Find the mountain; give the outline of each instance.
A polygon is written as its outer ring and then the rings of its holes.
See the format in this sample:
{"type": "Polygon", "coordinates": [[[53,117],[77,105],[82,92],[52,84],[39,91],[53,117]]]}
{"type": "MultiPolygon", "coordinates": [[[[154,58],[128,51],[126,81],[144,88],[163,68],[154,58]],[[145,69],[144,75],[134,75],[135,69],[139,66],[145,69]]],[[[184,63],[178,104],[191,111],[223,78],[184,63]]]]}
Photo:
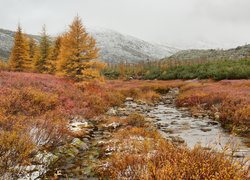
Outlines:
{"type": "Polygon", "coordinates": [[[192,39],[194,40],[177,40],[169,42],[171,45],[171,46],[175,47],[179,49],[185,50],[196,49],[204,50],[213,49],[230,49],[238,46],[239,45],[245,45],[241,43],[243,42],[231,41],[233,42],[218,41],[206,40],[202,39],[198,40],[192,39]]]}
{"type": "Polygon", "coordinates": [[[163,59],[163,60],[167,61],[168,60],[210,60],[237,60],[241,59],[248,58],[250,57],[250,44],[248,45],[242,46],[238,46],[238,47],[225,50],[221,49],[217,49],[199,50],[194,49],[192,50],[183,50],[176,53],[167,58],[163,59]]]}
{"type": "MultiPolygon", "coordinates": [[[[116,63],[123,62],[134,63],[143,60],[155,60],[164,58],[173,54],[179,50],[177,49],[159,44],[151,43],[147,42],[131,36],[122,34],[118,32],[112,30],[97,28],[89,28],[87,31],[96,39],[97,45],[100,49],[100,59],[106,62],[111,63],[116,63]]],[[[0,58],[4,59],[8,59],[13,43],[15,32],[7,30],[0,29],[0,58]]],[[[37,40],[39,40],[39,36],[35,36],[31,35],[37,40]]]]}
{"type": "Polygon", "coordinates": [[[6,59],[7,59],[10,53],[10,51],[13,45],[13,38],[15,33],[11,31],[0,29],[0,58],[5,60],[6,59]]]}
{"type": "Polygon", "coordinates": [[[88,32],[96,39],[98,47],[101,49],[101,58],[107,62],[113,63],[120,62],[126,62],[131,63],[136,62],[142,60],[155,60],[163,58],[171,55],[178,51],[178,49],[158,44],[152,43],[147,42],[129,35],[125,35],[118,32],[112,30],[106,29],[94,28],[96,29],[88,29],[88,32]]]}

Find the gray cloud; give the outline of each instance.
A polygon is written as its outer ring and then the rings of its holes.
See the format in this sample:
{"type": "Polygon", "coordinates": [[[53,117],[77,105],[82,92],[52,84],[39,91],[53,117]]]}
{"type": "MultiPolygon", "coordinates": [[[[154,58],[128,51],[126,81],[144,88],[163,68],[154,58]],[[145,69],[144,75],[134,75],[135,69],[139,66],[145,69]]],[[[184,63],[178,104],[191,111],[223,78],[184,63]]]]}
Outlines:
{"type": "Polygon", "coordinates": [[[26,33],[38,34],[43,24],[46,24],[49,32],[54,35],[65,30],[74,17],[77,13],[83,18],[85,26],[98,26],[116,30],[120,32],[128,34],[150,41],[173,44],[180,46],[186,45],[191,47],[202,41],[212,42],[211,46],[216,47],[217,42],[221,46],[226,47],[240,45],[250,41],[250,0],[0,0],[0,27],[3,28],[15,30],[19,20],[22,25],[26,33]]]}

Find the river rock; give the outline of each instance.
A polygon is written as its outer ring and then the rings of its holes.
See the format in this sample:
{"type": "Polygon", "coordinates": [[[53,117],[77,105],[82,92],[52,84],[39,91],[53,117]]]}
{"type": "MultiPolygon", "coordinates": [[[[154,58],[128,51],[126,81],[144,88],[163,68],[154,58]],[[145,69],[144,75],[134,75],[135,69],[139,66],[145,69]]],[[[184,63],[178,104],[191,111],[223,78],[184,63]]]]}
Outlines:
{"type": "Polygon", "coordinates": [[[190,117],[190,114],[188,113],[183,113],[181,116],[181,118],[185,118],[190,117]]]}
{"type": "Polygon", "coordinates": [[[177,125],[179,123],[177,121],[173,121],[169,124],[173,125],[177,125]]]}
{"type": "Polygon", "coordinates": [[[134,100],[132,97],[128,97],[124,100],[127,102],[130,102],[134,100]]]}
{"type": "Polygon", "coordinates": [[[78,153],[79,155],[79,150],[75,147],[73,145],[73,147],[66,149],[65,153],[67,157],[68,156],[75,157],[78,153]]]}
{"type": "Polygon", "coordinates": [[[146,105],[146,102],[142,101],[143,100],[139,100],[136,102],[140,105],[146,105]]]}
{"type": "Polygon", "coordinates": [[[112,108],[108,110],[106,114],[110,116],[116,116],[117,112],[114,108],[112,108]]]}
{"type": "Polygon", "coordinates": [[[163,103],[167,104],[171,104],[172,103],[171,100],[165,100],[165,102],[163,103]]]}
{"type": "Polygon", "coordinates": [[[103,125],[108,129],[115,129],[121,126],[121,124],[117,122],[113,122],[107,125],[103,125]]]}
{"type": "Polygon", "coordinates": [[[218,120],[220,119],[220,113],[218,112],[217,111],[214,115],[215,120],[219,121],[218,120]]]}
{"type": "Polygon", "coordinates": [[[213,130],[209,128],[204,128],[206,127],[199,129],[204,132],[207,132],[213,130]]]}
{"type": "Polygon", "coordinates": [[[152,118],[156,118],[156,116],[152,114],[149,114],[149,117],[152,118]]]}
{"type": "Polygon", "coordinates": [[[168,127],[168,124],[163,122],[159,122],[161,123],[157,123],[157,127],[160,128],[164,127],[168,127]]]}
{"type": "Polygon", "coordinates": [[[215,121],[211,121],[206,124],[210,125],[218,125],[219,123],[215,121]]]}
{"type": "Polygon", "coordinates": [[[79,139],[78,138],[74,138],[72,141],[72,145],[76,147],[78,149],[82,151],[89,149],[88,148],[87,144],[79,139]]]}
{"type": "Polygon", "coordinates": [[[170,136],[170,138],[171,138],[173,142],[180,143],[184,143],[185,141],[185,140],[178,136],[170,136]]]}
{"type": "Polygon", "coordinates": [[[170,128],[165,128],[165,127],[161,129],[163,132],[171,134],[174,133],[174,130],[170,128]]]}

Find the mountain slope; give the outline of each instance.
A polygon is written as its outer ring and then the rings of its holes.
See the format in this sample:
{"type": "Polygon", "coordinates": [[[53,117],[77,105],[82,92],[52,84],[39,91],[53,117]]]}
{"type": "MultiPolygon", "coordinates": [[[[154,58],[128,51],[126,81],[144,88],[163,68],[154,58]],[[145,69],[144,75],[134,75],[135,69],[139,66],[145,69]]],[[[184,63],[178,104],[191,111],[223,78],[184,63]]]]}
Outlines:
{"type": "MultiPolygon", "coordinates": [[[[177,49],[161,45],[150,43],[147,42],[128,35],[124,35],[115,31],[104,29],[98,29],[88,29],[88,32],[97,40],[97,45],[100,49],[100,58],[106,62],[111,63],[115,63],[124,62],[133,63],[142,60],[148,60],[146,59],[153,60],[160,59],[171,55],[178,51],[177,49]]],[[[4,59],[8,59],[13,43],[15,33],[12,31],[0,29],[0,58],[4,59]]],[[[37,40],[39,39],[39,36],[32,36],[37,40]]]]}
{"type": "Polygon", "coordinates": [[[130,63],[142,60],[148,60],[146,59],[153,60],[160,59],[171,55],[178,51],[177,49],[161,45],[150,43],[128,35],[124,35],[115,31],[106,29],[88,29],[89,33],[97,40],[97,44],[98,46],[101,50],[101,58],[107,62],[112,62],[110,63],[119,62],[128,62],[130,63]]]}
{"type": "Polygon", "coordinates": [[[226,50],[219,49],[215,50],[216,49],[202,50],[186,50],[180,51],[169,57],[164,59],[165,60],[189,60],[237,60],[246,58],[250,57],[250,45],[246,45],[244,46],[239,46],[236,48],[234,48],[226,50]]]}
{"type": "Polygon", "coordinates": [[[14,38],[13,38],[15,33],[11,31],[0,29],[0,58],[3,59],[7,59],[10,53],[11,49],[13,45],[13,42],[14,38]]]}

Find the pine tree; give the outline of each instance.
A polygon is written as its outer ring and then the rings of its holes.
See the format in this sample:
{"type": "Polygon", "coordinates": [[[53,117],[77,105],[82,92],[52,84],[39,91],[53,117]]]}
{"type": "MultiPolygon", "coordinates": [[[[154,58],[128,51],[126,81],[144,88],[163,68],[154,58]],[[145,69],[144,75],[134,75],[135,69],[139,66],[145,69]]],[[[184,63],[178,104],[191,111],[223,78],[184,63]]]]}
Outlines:
{"type": "Polygon", "coordinates": [[[35,70],[38,72],[43,73],[47,73],[49,71],[48,68],[48,64],[50,56],[51,47],[51,43],[48,34],[47,36],[46,28],[47,27],[43,26],[40,42],[39,41],[38,54],[37,59],[35,63],[35,70]]]}
{"type": "Polygon", "coordinates": [[[37,54],[37,45],[34,39],[35,38],[30,37],[29,40],[29,57],[33,63],[34,65],[35,61],[37,54]]]}
{"type": "Polygon", "coordinates": [[[11,55],[9,61],[9,65],[11,69],[11,70],[18,71],[25,71],[27,68],[29,60],[28,50],[28,46],[27,39],[23,33],[20,25],[18,25],[17,31],[15,35],[14,45],[12,49],[11,55]]]}
{"type": "Polygon", "coordinates": [[[79,16],[77,16],[74,20],[70,27],[69,31],[64,34],[62,38],[62,43],[60,56],[60,60],[58,64],[58,69],[61,74],[73,78],[77,80],[99,78],[100,76],[99,70],[105,65],[95,60],[98,56],[99,49],[96,47],[96,43],[95,39],[90,36],[86,31],[83,25],[79,16]]]}
{"type": "Polygon", "coordinates": [[[26,41],[25,42],[26,45],[25,45],[28,51],[28,57],[25,61],[25,71],[32,71],[34,69],[34,65],[36,56],[37,48],[35,41],[32,37],[29,37],[25,36],[26,41]]]}
{"type": "Polygon", "coordinates": [[[51,55],[47,64],[48,71],[49,73],[54,74],[56,72],[57,62],[58,61],[61,48],[62,37],[60,36],[58,36],[54,42],[53,45],[51,52],[51,55]]]}

